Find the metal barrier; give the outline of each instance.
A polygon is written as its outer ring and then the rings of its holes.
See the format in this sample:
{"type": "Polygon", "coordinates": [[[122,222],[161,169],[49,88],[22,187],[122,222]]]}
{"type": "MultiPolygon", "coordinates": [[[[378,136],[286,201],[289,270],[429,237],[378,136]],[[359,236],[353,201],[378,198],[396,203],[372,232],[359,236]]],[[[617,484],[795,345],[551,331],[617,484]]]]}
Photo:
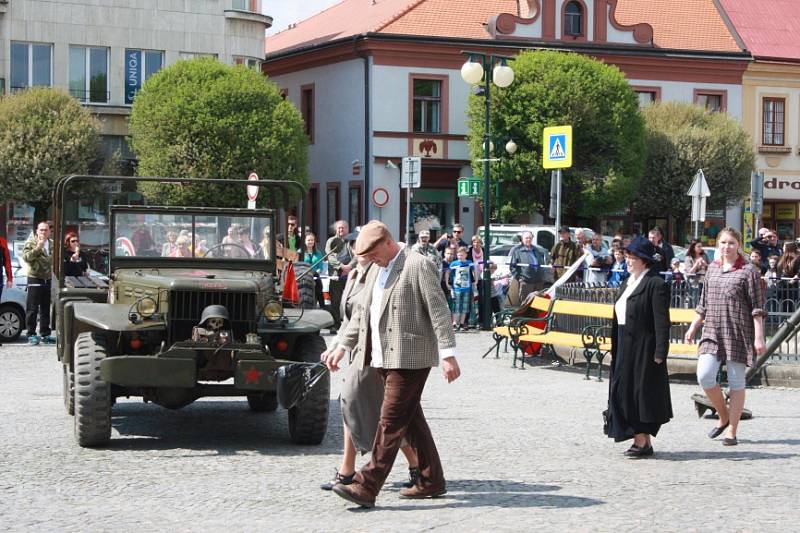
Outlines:
{"type": "MultiPolygon", "coordinates": [[[[768,313],[765,322],[765,334],[768,338],[777,332],[782,323],[797,309],[800,302],[800,284],[785,279],[766,287],[765,309],[768,313]]],[[[575,301],[613,304],[619,289],[601,284],[568,283],[556,288],[556,298],[575,301]]],[[[696,307],[702,294],[703,284],[691,281],[670,281],[670,307],[687,309],[696,307]]],[[[611,325],[611,320],[600,320],[587,317],[559,315],[555,317],[554,330],[580,334],[588,325],[611,325]]],[[[792,363],[800,363],[800,342],[797,335],[785,341],[771,358],[771,362],[792,363]]],[[[689,325],[672,325],[670,337],[672,342],[681,342],[689,325]]]]}

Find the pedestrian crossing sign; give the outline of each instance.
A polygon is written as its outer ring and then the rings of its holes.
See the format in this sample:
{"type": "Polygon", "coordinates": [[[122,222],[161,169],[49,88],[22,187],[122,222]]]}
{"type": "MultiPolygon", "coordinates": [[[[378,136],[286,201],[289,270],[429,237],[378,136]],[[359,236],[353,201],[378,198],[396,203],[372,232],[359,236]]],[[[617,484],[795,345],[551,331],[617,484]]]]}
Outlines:
{"type": "Polygon", "coordinates": [[[572,126],[558,126],[545,128],[543,134],[543,168],[550,169],[568,168],[572,166],[572,126]]]}

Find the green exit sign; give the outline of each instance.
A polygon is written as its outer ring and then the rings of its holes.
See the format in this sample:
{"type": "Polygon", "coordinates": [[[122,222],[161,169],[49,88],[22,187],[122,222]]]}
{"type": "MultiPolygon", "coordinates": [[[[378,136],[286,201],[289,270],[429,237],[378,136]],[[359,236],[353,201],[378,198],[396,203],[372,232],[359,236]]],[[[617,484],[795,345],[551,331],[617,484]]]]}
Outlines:
{"type": "Polygon", "coordinates": [[[457,183],[458,187],[458,196],[465,197],[479,197],[482,193],[482,179],[460,178],[457,183]]]}

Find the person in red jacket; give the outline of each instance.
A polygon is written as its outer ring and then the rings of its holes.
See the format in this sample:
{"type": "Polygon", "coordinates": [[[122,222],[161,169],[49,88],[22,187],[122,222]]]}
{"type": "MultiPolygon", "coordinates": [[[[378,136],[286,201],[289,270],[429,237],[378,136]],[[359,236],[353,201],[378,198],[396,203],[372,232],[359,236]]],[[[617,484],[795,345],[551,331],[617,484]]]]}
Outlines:
{"type": "MultiPolygon", "coordinates": [[[[13,286],[13,277],[12,270],[9,247],[5,238],[0,237],[0,297],[2,296],[3,286],[10,288],[13,286]],[[5,283],[3,277],[3,271],[5,271],[5,283]]],[[[1,342],[0,346],[2,346],[1,342]]]]}

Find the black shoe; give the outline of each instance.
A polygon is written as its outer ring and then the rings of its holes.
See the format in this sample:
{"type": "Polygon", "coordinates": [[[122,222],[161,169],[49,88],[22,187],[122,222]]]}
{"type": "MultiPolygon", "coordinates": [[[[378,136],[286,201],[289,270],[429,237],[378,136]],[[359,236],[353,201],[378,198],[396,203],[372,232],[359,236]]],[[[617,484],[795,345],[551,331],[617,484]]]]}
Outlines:
{"type": "Polygon", "coordinates": [[[334,477],[331,481],[324,484],[320,485],[321,490],[332,490],[334,486],[340,484],[345,485],[349,485],[354,482],[354,477],[355,473],[345,476],[341,475],[337,470],[334,477]]]}
{"type": "Polygon", "coordinates": [[[734,446],[738,445],[738,439],[735,437],[731,438],[727,437],[723,439],[723,446],[734,446]]]}
{"type": "Polygon", "coordinates": [[[654,450],[652,446],[647,446],[640,448],[637,446],[632,446],[629,450],[625,452],[625,455],[630,458],[641,458],[651,456],[654,454],[654,450]]]}
{"type": "Polygon", "coordinates": [[[409,467],[409,481],[403,483],[403,487],[408,488],[415,486],[421,474],[419,467],[409,467]]]}
{"type": "Polygon", "coordinates": [[[709,439],[714,439],[721,435],[729,425],[729,422],[722,425],[724,426],[718,427],[714,427],[708,434],[709,439]]]}

